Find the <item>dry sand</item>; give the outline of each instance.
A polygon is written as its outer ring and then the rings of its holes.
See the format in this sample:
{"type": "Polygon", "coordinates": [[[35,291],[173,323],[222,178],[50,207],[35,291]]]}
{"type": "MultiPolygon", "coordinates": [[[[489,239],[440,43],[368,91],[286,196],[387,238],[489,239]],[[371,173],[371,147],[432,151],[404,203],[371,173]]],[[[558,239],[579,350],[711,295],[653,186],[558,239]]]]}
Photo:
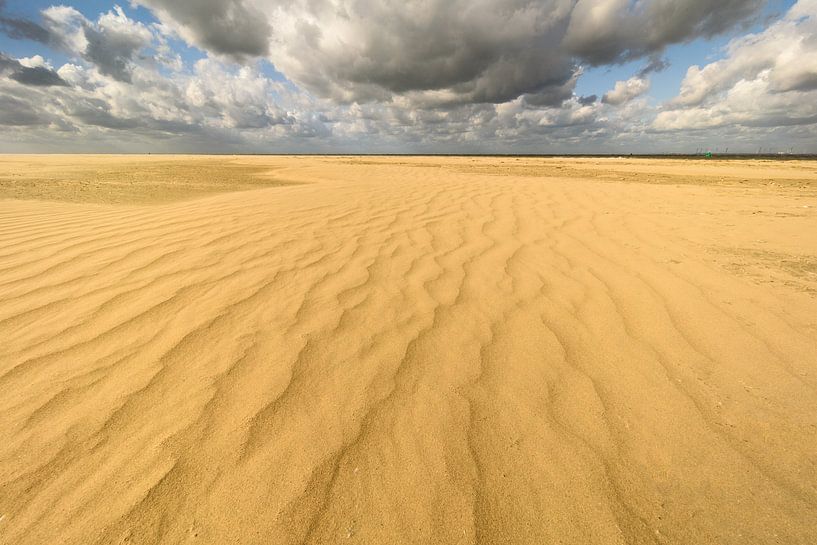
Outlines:
{"type": "Polygon", "coordinates": [[[817,163],[596,159],[257,157],[2,157],[0,164],[0,544],[366,544],[812,544],[817,542],[817,163]]]}

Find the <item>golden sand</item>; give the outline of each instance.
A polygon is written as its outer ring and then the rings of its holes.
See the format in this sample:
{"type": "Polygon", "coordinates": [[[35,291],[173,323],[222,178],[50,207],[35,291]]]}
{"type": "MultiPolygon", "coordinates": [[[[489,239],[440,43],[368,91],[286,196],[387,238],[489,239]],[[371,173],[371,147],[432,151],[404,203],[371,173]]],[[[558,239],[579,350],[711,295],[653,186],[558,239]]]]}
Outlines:
{"type": "Polygon", "coordinates": [[[270,157],[0,157],[0,544],[368,544],[812,544],[817,542],[817,163],[593,159],[270,157]]]}

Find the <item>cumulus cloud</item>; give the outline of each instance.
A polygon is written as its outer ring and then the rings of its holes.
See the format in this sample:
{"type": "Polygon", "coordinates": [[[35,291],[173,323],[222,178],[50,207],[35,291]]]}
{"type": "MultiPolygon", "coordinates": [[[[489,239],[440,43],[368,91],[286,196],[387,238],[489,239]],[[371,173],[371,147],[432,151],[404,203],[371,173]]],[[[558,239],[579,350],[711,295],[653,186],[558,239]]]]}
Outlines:
{"type": "Polygon", "coordinates": [[[652,73],[661,72],[667,69],[670,65],[669,61],[665,59],[658,55],[653,55],[649,60],[645,67],[639,71],[638,76],[644,78],[652,73]]]}
{"type": "Polygon", "coordinates": [[[615,0],[578,0],[572,12],[564,42],[569,50],[596,65],[635,58],[661,51],[668,45],[686,41],[699,37],[710,37],[723,32],[754,14],[763,4],[763,0],[722,0],[715,2],[708,0],[653,0],[649,1],[615,0]]]}
{"type": "Polygon", "coordinates": [[[162,21],[191,43],[218,54],[242,57],[268,55],[271,61],[294,81],[319,96],[343,103],[392,100],[396,96],[409,97],[414,105],[440,107],[471,103],[501,103],[527,94],[529,103],[552,106],[571,97],[580,63],[614,62],[659,53],[666,45],[722,32],[755,13],[763,0],[726,0],[717,3],[701,0],[577,0],[476,0],[432,0],[411,3],[400,0],[293,0],[286,2],[267,0],[196,1],[188,0],[138,0],[139,4],[152,8],[162,21]]]}
{"type": "Polygon", "coordinates": [[[649,80],[638,77],[634,77],[624,81],[618,81],[612,90],[608,91],[602,98],[602,102],[617,106],[630,101],[646,93],[650,89],[650,84],[649,80]]]}
{"type": "Polygon", "coordinates": [[[154,34],[143,24],[129,19],[118,5],[113,10],[102,14],[96,22],[90,21],[76,9],[68,6],[53,6],[43,11],[44,23],[53,41],[72,54],[78,55],[97,66],[101,73],[110,76],[119,81],[131,82],[131,67],[135,56],[152,42],[154,34]]]}
{"type": "Polygon", "coordinates": [[[794,5],[784,18],[759,34],[752,34],[732,41],[727,47],[727,57],[702,68],[696,65],[690,67],[682,83],[680,95],[672,101],[675,106],[698,106],[712,96],[729,89],[739,81],[756,78],[761,74],[767,74],[771,89],[778,92],[811,90],[817,87],[817,61],[814,57],[817,47],[817,3],[812,0],[801,0],[794,5]]]}
{"type": "Polygon", "coordinates": [[[35,22],[25,18],[13,16],[7,12],[6,0],[0,0],[0,31],[15,39],[28,39],[43,43],[47,43],[50,37],[48,31],[43,27],[35,22]]]}
{"type": "Polygon", "coordinates": [[[89,61],[97,65],[102,73],[113,77],[121,81],[130,81],[130,71],[129,66],[136,54],[142,49],[150,44],[152,40],[152,34],[143,24],[134,22],[127,18],[120,7],[116,6],[113,11],[101,15],[96,25],[87,22],[83,25],[83,29],[87,43],[84,54],[89,61]]]}
{"type": "Polygon", "coordinates": [[[729,43],[724,58],[703,67],[693,66],[689,68],[682,82],[679,95],[670,101],[664,110],[657,115],[654,126],[661,130],[702,129],[729,125],[750,127],[806,125],[813,124],[817,113],[817,0],[799,0],[784,17],[762,32],[741,37],[729,43]]]}
{"type": "Polygon", "coordinates": [[[269,50],[269,41],[272,30],[263,12],[244,0],[138,0],[137,3],[153,9],[161,19],[172,27],[179,35],[192,44],[209,51],[242,60],[248,57],[256,57],[266,55],[269,50]]]}
{"type": "Polygon", "coordinates": [[[659,132],[672,132],[674,142],[689,129],[762,131],[765,126],[808,134],[817,118],[817,75],[814,18],[816,0],[800,0],[790,12],[763,32],[731,41],[722,60],[688,70],[678,97],[658,109],[642,97],[649,91],[649,74],[665,69],[664,49],[669,45],[719,33],[751,20],[762,0],[726,0],[716,3],[693,0],[427,0],[418,3],[387,0],[131,0],[151,10],[158,22],[138,22],[117,6],[92,18],[65,4],[46,8],[37,23],[9,13],[0,0],[0,28],[10,35],[35,39],[66,52],[70,60],[56,70],[41,58],[0,58],[0,123],[6,127],[0,143],[28,135],[41,141],[64,141],[65,145],[104,146],[117,141],[130,150],[150,149],[160,141],[174,142],[163,149],[268,151],[272,150],[349,151],[472,151],[545,152],[611,149],[637,145],[644,151],[659,132]],[[644,67],[603,95],[577,96],[576,88],[586,66],[636,60],[644,67]],[[205,51],[205,58],[192,62],[181,58],[176,38],[205,51]]]}
{"type": "Polygon", "coordinates": [[[44,61],[41,57],[36,57],[31,59],[17,60],[0,53],[0,74],[8,74],[9,78],[22,84],[36,86],[66,86],[69,84],[64,80],[48,65],[44,61]]]}
{"type": "Polygon", "coordinates": [[[0,94],[0,125],[9,126],[21,126],[25,127],[30,126],[47,124],[46,118],[39,113],[31,104],[14,96],[0,94]]]}
{"type": "Polygon", "coordinates": [[[279,107],[271,98],[280,91],[280,87],[254,70],[244,67],[232,73],[225,71],[224,65],[216,61],[205,59],[197,62],[195,67],[196,77],[189,80],[184,91],[187,103],[206,111],[212,116],[221,118],[225,127],[240,129],[259,129],[279,125],[290,125],[296,122],[295,118],[279,107]]]}
{"type": "MultiPolygon", "coordinates": [[[[43,11],[43,23],[54,43],[73,57],[56,71],[40,56],[16,59],[0,55],[0,76],[0,94],[4,110],[0,118],[0,124],[31,135],[48,134],[52,142],[61,139],[69,146],[78,141],[88,145],[126,141],[132,146],[167,139],[216,150],[221,146],[236,145],[238,150],[285,138],[307,138],[331,135],[330,123],[316,111],[319,107],[288,83],[267,78],[254,65],[240,66],[212,58],[201,59],[192,66],[183,66],[177,55],[174,59],[161,28],[131,20],[119,6],[91,21],[71,6],[53,6],[43,11]]],[[[15,133],[6,131],[5,136],[13,138],[15,133]]]]}

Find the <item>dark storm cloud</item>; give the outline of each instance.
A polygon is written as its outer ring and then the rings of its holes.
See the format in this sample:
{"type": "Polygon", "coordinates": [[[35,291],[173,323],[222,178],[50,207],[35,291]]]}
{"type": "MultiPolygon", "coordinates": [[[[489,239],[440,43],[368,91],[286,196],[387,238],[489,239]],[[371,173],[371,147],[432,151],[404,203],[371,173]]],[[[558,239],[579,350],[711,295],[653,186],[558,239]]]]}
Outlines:
{"type": "Polygon", "coordinates": [[[650,58],[646,66],[639,71],[638,74],[639,77],[643,78],[652,73],[656,73],[661,72],[665,70],[670,67],[669,61],[657,55],[650,58]]]}
{"type": "Polygon", "coordinates": [[[598,98],[598,96],[594,94],[595,95],[583,96],[578,98],[578,101],[582,106],[586,106],[591,105],[597,102],[598,98]]]}
{"type": "Polygon", "coordinates": [[[700,37],[710,37],[723,32],[758,12],[764,0],[722,0],[715,2],[708,0],[655,0],[640,2],[633,2],[629,0],[578,0],[573,10],[564,43],[568,50],[591,64],[599,65],[623,61],[661,52],[667,45],[691,40],[700,37]]]}
{"type": "Polygon", "coordinates": [[[396,95],[408,95],[418,107],[434,107],[470,103],[500,103],[524,95],[530,104],[554,105],[571,96],[578,64],[602,64],[658,54],[668,45],[722,32],[756,13],[763,0],[639,0],[499,0],[475,2],[471,0],[428,0],[420,3],[401,0],[194,0],[139,0],[191,43],[216,53],[242,58],[267,54],[287,76],[320,96],[346,103],[358,101],[387,101],[396,95]]]}
{"type": "Polygon", "coordinates": [[[10,78],[24,85],[41,86],[68,86],[68,83],[63,80],[56,72],[45,67],[40,66],[32,68],[23,67],[19,70],[12,73],[10,78]]]}
{"type": "Polygon", "coordinates": [[[48,123],[46,117],[34,109],[31,104],[12,96],[0,94],[0,125],[21,127],[30,126],[44,125],[48,123]]]}
{"type": "Polygon", "coordinates": [[[61,78],[56,72],[43,66],[31,67],[24,66],[20,62],[1,53],[0,54],[0,74],[8,73],[10,79],[25,85],[38,86],[68,86],[68,83],[61,78]]]}
{"type": "Polygon", "coordinates": [[[574,60],[560,51],[560,43],[569,11],[563,2],[552,0],[534,3],[527,0],[508,0],[475,3],[463,0],[436,0],[418,3],[408,3],[395,0],[368,0],[333,3],[318,0],[293,2],[270,12],[275,33],[271,54],[286,74],[316,93],[342,102],[386,100],[393,95],[410,95],[414,103],[422,107],[471,103],[500,103],[529,93],[531,102],[554,104],[570,96],[572,89],[564,90],[577,71],[574,60]]]}
{"type": "Polygon", "coordinates": [[[179,27],[183,36],[195,45],[209,51],[238,59],[262,56],[268,54],[270,35],[272,31],[263,13],[242,0],[139,0],[138,3],[153,9],[168,18],[172,19],[179,27]]]}
{"type": "Polygon", "coordinates": [[[84,34],[87,40],[87,46],[83,54],[84,59],[95,64],[101,73],[123,82],[131,83],[131,63],[135,55],[142,47],[142,42],[125,33],[116,33],[98,30],[87,24],[84,28],[84,34]]]}
{"type": "Polygon", "coordinates": [[[12,70],[17,70],[21,65],[17,60],[13,59],[2,53],[0,53],[0,73],[12,70]]]}
{"type": "Polygon", "coordinates": [[[6,0],[0,0],[0,31],[15,39],[28,39],[47,44],[50,40],[49,32],[42,26],[28,19],[13,16],[7,13],[6,6],[6,0]]]}
{"type": "MultiPolygon", "coordinates": [[[[469,0],[428,0],[420,3],[401,0],[291,0],[284,3],[271,0],[248,0],[238,3],[223,3],[219,9],[202,9],[193,0],[143,0],[149,6],[200,43],[204,43],[202,30],[225,18],[211,16],[231,7],[239,14],[253,7],[268,17],[255,20],[230,16],[220,43],[210,47],[219,53],[242,54],[241,48],[226,46],[230,32],[260,44],[264,26],[274,29],[269,36],[270,58],[286,75],[314,93],[340,102],[387,101],[396,96],[408,96],[418,108],[473,103],[500,103],[525,95],[529,104],[553,106],[571,96],[579,64],[601,64],[651,56],[655,61],[667,45],[725,31],[756,13],[763,0],[641,0],[499,0],[476,2],[469,0]]],[[[649,69],[661,68],[656,60],[649,69]]]]}

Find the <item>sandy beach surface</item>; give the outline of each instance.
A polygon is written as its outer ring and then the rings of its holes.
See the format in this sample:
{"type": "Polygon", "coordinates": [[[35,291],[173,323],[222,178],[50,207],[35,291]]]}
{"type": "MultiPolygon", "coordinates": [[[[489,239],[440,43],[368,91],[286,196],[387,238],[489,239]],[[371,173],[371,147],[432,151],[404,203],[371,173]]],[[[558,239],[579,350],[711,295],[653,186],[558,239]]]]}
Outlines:
{"type": "Polygon", "coordinates": [[[0,161],[0,543],[11,545],[178,544],[629,544],[817,544],[817,162],[610,159],[379,157],[1,156],[0,161]]]}

